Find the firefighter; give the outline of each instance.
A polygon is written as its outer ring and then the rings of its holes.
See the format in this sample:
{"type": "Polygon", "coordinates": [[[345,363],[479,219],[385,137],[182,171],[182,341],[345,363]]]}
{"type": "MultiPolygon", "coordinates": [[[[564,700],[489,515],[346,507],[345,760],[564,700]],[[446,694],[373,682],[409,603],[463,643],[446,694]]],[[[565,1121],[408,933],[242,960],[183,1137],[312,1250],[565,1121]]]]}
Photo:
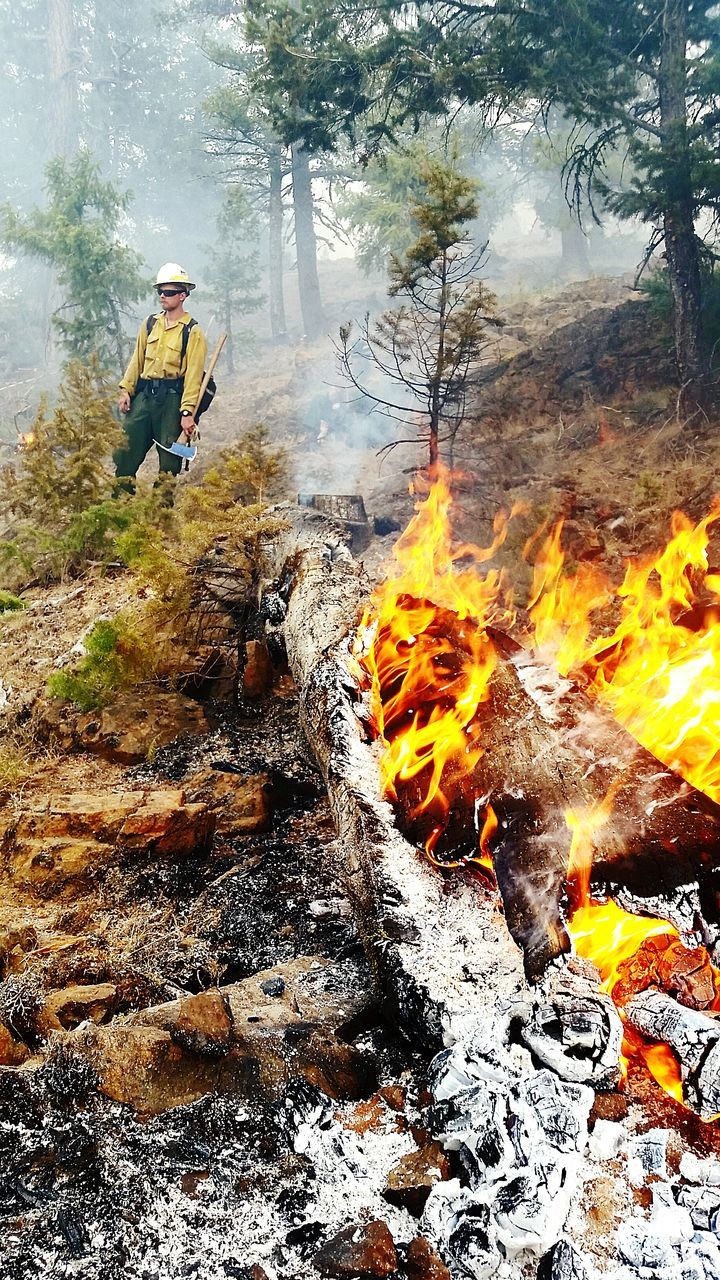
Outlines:
{"type": "Polygon", "coordinates": [[[167,263],[157,272],[156,285],[161,312],[143,323],[138,334],[133,354],[120,384],[119,406],[127,442],[113,454],[119,489],[133,491],[136,472],[154,444],[157,448],[160,472],[178,475],[183,459],[169,450],[182,434],[182,443],[190,444],[196,428],[193,414],[199,394],[207,352],[206,340],[199,326],[184,309],[185,301],[195,286],[184,269],[177,263],[167,263]]]}

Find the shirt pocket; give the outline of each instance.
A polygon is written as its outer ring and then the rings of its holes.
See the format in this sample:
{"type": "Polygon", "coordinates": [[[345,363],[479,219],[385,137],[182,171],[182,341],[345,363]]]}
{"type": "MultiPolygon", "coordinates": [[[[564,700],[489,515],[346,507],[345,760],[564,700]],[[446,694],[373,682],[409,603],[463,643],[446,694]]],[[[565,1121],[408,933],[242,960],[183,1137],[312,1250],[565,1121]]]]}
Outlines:
{"type": "Polygon", "coordinates": [[[174,378],[180,376],[181,353],[183,326],[178,325],[165,333],[165,346],[163,364],[163,376],[174,378]]]}
{"type": "Polygon", "coordinates": [[[160,356],[160,336],[156,329],[148,335],[144,359],[142,376],[149,378],[157,378],[162,376],[162,366],[160,356]]]}

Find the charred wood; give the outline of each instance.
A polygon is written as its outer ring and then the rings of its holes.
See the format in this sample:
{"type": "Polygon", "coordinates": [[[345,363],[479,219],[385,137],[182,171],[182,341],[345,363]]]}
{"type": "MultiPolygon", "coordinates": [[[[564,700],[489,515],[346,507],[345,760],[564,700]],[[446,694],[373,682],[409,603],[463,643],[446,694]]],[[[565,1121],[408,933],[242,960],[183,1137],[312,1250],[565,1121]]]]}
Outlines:
{"type": "Polygon", "coordinates": [[[705,1120],[713,1120],[720,1112],[720,1026],[717,1021],[705,1015],[683,1007],[666,994],[657,990],[648,990],[636,996],[625,1006],[624,1013],[631,1025],[649,1039],[668,1044],[674,1051],[679,1061],[683,1080],[685,1101],[705,1120]]]}

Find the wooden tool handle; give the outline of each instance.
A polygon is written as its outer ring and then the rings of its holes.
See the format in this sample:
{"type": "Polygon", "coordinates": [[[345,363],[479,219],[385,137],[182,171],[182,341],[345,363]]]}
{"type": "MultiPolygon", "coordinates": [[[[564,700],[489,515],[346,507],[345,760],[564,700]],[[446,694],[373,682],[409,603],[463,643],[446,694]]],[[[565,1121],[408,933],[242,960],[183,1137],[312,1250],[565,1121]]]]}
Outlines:
{"type": "Polygon", "coordinates": [[[204,374],[193,413],[194,419],[203,396],[208,384],[227,337],[227,333],[221,333],[218,339],[207,368],[204,374]]]}

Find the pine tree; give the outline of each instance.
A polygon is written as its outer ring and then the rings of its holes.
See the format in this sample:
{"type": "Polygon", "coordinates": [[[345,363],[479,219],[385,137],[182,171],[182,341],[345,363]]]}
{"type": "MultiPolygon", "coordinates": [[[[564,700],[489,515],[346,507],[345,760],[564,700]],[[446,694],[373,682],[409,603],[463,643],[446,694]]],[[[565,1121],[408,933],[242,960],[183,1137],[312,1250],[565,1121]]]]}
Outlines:
{"type": "Polygon", "coordinates": [[[416,240],[403,255],[391,255],[389,295],[404,300],[400,307],[387,310],[373,323],[367,316],[358,337],[353,339],[351,325],[341,328],[338,351],[341,369],[350,382],[389,416],[405,423],[421,408],[425,416],[421,434],[427,438],[431,471],[438,465],[441,444],[447,444],[450,464],[457,434],[464,418],[470,366],[479,357],[487,341],[487,325],[498,323],[494,316],[495,298],[477,277],[486,248],[475,249],[464,228],[477,214],[476,184],[460,172],[455,161],[445,162],[436,158],[427,161],[420,169],[424,197],[410,201],[410,214],[416,230],[416,240]],[[397,401],[386,391],[373,391],[372,368],[399,390],[397,401]]]}
{"type": "Polygon", "coordinates": [[[111,451],[121,442],[122,431],[114,416],[109,390],[95,357],[86,365],[76,361],[69,362],[57,405],[51,413],[47,401],[41,403],[16,466],[6,465],[0,472],[0,516],[5,517],[6,529],[0,550],[13,584],[23,580],[31,569],[34,577],[46,580],[78,567],[87,555],[101,554],[107,533],[123,524],[124,512],[120,504],[109,503],[113,480],[109,464],[111,451]]]}
{"type": "Polygon", "coordinates": [[[99,168],[84,149],[69,161],[59,157],[50,162],[46,169],[48,198],[46,207],[23,215],[7,205],[0,208],[4,243],[10,249],[46,262],[55,270],[64,301],[52,319],[61,343],[70,358],[86,360],[95,352],[103,364],[124,366],[130,348],[123,331],[123,319],[129,305],[143,297],[150,285],[140,272],[141,258],[118,238],[118,225],[131,199],[100,179],[99,168]]]}

